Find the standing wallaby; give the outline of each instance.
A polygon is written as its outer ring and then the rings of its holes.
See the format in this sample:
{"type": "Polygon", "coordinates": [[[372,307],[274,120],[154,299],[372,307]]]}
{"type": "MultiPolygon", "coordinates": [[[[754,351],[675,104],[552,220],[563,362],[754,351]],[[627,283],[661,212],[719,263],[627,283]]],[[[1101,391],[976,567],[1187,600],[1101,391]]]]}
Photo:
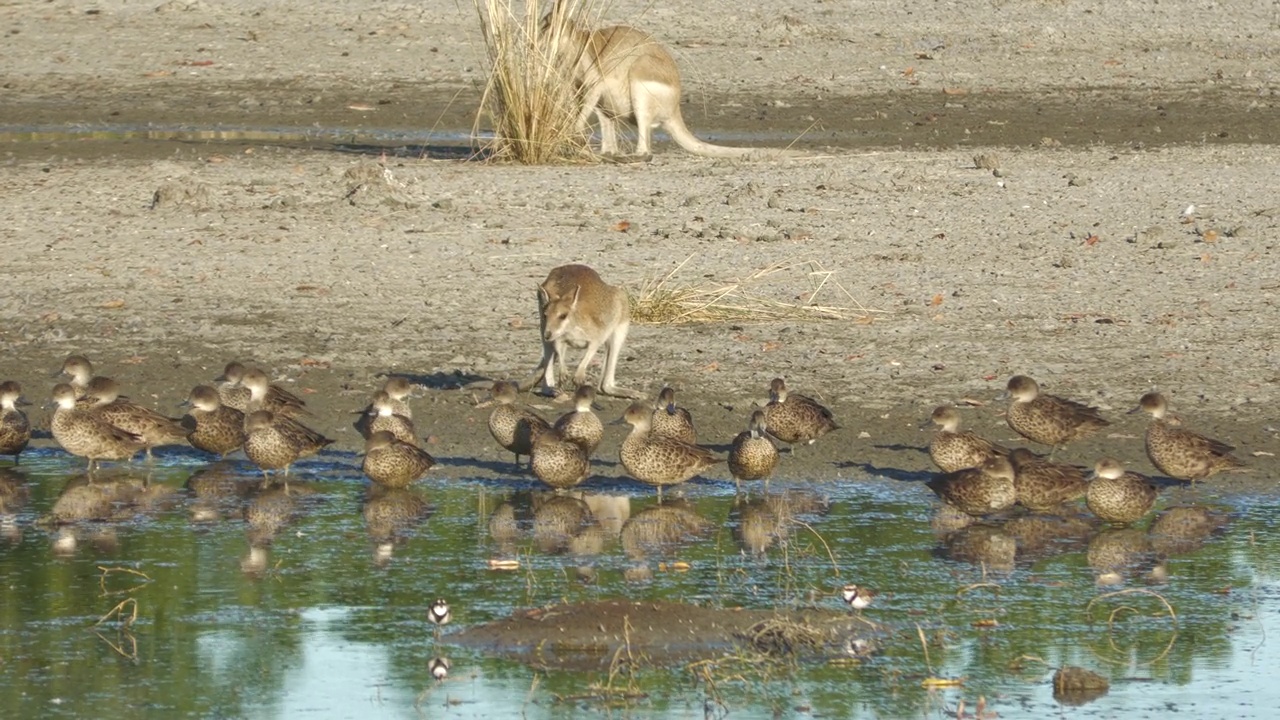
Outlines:
{"type": "Polygon", "coordinates": [[[618,121],[633,121],[638,133],[635,155],[650,155],[652,128],[662,127],[685,151],[704,156],[722,158],[743,157],[755,153],[755,149],[720,146],[698,140],[685,125],[680,108],[681,80],[674,58],[649,34],[627,26],[613,26],[591,31],[579,24],[568,12],[571,3],[557,2],[542,23],[544,32],[559,33],[571,58],[577,58],[573,76],[582,104],[577,120],[577,128],[585,133],[592,114],[597,117],[600,126],[602,155],[618,154],[618,121]]]}
{"type": "Polygon", "coordinates": [[[532,389],[541,373],[543,383],[547,389],[555,391],[557,367],[562,375],[565,370],[564,354],[567,347],[585,348],[586,352],[575,372],[574,382],[579,387],[585,384],[587,368],[599,348],[604,345],[606,350],[604,370],[599,386],[603,394],[632,398],[639,397],[639,393],[618,387],[615,380],[616,367],[630,325],[630,305],[625,290],[606,284],[591,267],[575,264],[553,268],[538,289],[540,324],[543,349],[542,360],[522,389],[532,389]]]}

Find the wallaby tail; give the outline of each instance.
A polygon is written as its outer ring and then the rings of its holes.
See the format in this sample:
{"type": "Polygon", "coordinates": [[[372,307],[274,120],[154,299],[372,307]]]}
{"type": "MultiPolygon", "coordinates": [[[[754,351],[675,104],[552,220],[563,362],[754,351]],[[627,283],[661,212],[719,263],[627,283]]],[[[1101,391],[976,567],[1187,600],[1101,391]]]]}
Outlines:
{"type": "Polygon", "coordinates": [[[757,148],[747,148],[723,146],[705,142],[694,136],[684,123],[681,115],[677,113],[662,123],[663,127],[676,143],[682,148],[690,153],[713,158],[741,158],[760,154],[757,148]]]}

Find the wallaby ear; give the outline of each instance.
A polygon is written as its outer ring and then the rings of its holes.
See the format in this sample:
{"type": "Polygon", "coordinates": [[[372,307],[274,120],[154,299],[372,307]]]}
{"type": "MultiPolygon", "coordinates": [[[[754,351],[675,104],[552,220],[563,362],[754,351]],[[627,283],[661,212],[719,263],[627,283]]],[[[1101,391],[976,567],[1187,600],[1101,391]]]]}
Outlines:
{"type": "Polygon", "coordinates": [[[576,309],[580,296],[581,286],[576,284],[575,287],[572,305],[573,308],[576,309]]]}
{"type": "Polygon", "coordinates": [[[547,290],[543,285],[540,284],[536,286],[540,307],[545,307],[550,301],[550,296],[547,290]]]}

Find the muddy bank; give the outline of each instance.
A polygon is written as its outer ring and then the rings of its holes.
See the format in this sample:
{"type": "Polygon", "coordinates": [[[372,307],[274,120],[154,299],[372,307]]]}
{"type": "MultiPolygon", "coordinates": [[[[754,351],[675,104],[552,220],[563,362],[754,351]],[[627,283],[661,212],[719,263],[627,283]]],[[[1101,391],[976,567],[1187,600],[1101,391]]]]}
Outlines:
{"type": "Polygon", "coordinates": [[[720,609],[669,602],[629,602],[621,600],[605,600],[521,611],[510,617],[447,635],[446,643],[546,666],[579,669],[607,669],[615,659],[644,666],[715,657],[738,648],[783,657],[805,656],[844,657],[846,640],[876,636],[871,623],[856,619],[852,614],[816,610],[783,612],[742,609],[720,609]]]}

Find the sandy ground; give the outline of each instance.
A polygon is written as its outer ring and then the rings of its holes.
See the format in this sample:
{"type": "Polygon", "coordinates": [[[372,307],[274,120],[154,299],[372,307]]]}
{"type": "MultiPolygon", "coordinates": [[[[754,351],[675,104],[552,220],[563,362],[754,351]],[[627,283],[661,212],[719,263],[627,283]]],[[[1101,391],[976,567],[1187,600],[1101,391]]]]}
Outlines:
{"type": "MultiPolygon", "coordinates": [[[[0,6],[0,123],[4,128],[0,245],[6,274],[0,297],[0,376],[16,378],[41,402],[64,355],[85,352],[132,394],[168,410],[232,358],[260,363],[315,406],[314,424],[350,452],[361,446],[349,420],[388,372],[410,375],[431,387],[416,407],[436,455],[501,460],[466,383],[486,378],[525,376],[539,358],[533,287],[555,264],[586,261],[611,281],[636,287],[677,269],[672,284],[729,283],[781,268],[747,284],[753,296],[841,308],[841,320],[634,326],[618,379],[649,393],[673,383],[711,444],[728,443],[775,375],[831,404],[844,430],[796,456],[783,472],[794,477],[918,476],[929,466],[918,424],[935,404],[974,401],[967,425],[1005,441],[1012,437],[994,400],[1011,374],[1030,373],[1050,391],[1102,406],[1115,426],[1062,455],[1087,464],[1104,452],[1151,472],[1141,448],[1142,419],[1122,415],[1153,387],[1166,393],[1188,424],[1239,445],[1256,472],[1213,481],[1228,490],[1271,490],[1276,476],[1280,250],[1277,78],[1280,12],[1273,4],[1010,2],[988,4],[816,3],[764,13],[711,2],[690,10],[614,3],[607,18],[643,26],[677,51],[689,88],[688,123],[704,137],[781,144],[800,136],[809,157],[731,163],[691,157],[662,142],[650,164],[528,168],[419,157],[420,153],[336,152],[332,144],[111,142],[30,135],[27,130],[152,122],[187,127],[344,128],[363,139],[382,131],[430,130],[429,144],[468,129],[483,68],[474,9],[465,4],[312,3],[304,14],[286,4],[176,2],[19,3],[0,6]]],[[[443,467],[443,472],[502,473],[495,465],[443,467]]],[[[621,414],[623,403],[606,400],[605,415],[621,414]]],[[[622,430],[601,449],[611,460],[622,430]]]]}

